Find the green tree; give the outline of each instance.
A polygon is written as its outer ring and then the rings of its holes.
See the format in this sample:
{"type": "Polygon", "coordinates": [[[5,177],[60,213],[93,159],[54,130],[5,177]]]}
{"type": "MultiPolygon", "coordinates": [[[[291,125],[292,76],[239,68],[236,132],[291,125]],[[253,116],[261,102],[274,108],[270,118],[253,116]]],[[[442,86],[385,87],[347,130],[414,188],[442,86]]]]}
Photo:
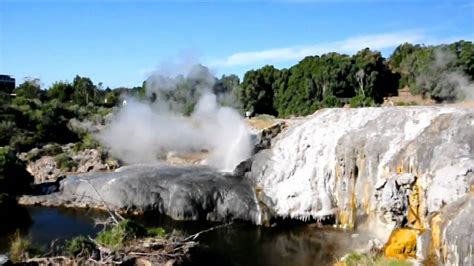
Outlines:
{"type": "Polygon", "coordinates": [[[60,81],[53,83],[53,85],[47,90],[47,96],[51,99],[56,99],[64,103],[70,101],[72,98],[74,91],[73,85],[65,81],[60,81]]]}
{"type": "Polygon", "coordinates": [[[353,66],[351,78],[356,81],[352,83],[357,85],[357,94],[364,98],[368,97],[374,99],[375,102],[380,103],[383,101],[383,97],[390,95],[397,95],[398,79],[389,68],[386,61],[378,51],[372,51],[367,48],[360,51],[352,57],[353,66]]]}
{"type": "Polygon", "coordinates": [[[40,80],[36,78],[26,78],[24,82],[20,84],[17,88],[14,89],[13,93],[17,94],[17,96],[22,97],[24,97],[30,99],[40,99],[40,100],[44,98],[44,93],[41,89],[40,80]]]}
{"type": "Polygon", "coordinates": [[[82,105],[92,103],[99,103],[100,101],[99,97],[97,96],[100,94],[94,85],[90,78],[84,77],[82,77],[78,75],[74,78],[72,85],[74,90],[73,96],[72,94],[72,99],[74,103],[82,105]]]}
{"type": "Polygon", "coordinates": [[[249,111],[255,114],[264,114],[277,115],[277,112],[273,105],[274,90],[275,82],[278,78],[280,71],[269,65],[267,65],[260,69],[256,70],[251,70],[245,73],[244,79],[242,85],[242,90],[240,95],[240,99],[243,105],[244,111],[249,111]]]}

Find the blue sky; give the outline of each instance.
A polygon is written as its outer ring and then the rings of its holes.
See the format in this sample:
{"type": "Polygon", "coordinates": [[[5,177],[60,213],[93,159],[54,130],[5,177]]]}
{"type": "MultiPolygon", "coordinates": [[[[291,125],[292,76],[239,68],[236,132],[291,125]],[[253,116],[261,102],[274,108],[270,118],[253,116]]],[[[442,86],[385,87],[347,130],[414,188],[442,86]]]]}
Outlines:
{"type": "Polygon", "coordinates": [[[214,1],[200,2],[182,1],[173,3],[161,1],[16,1],[0,0],[0,73],[15,75],[19,83],[27,76],[40,78],[46,87],[56,80],[72,80],[76,74],[90,77],[95,83],[101,82],[110,87],[141,85],[147,74],[156,69],[164,69],[170,73],[180,72],[185,64],[200,62],[209,66],[217,75],[235,73],[242,77],[247,70],[269,64],[279,67],[287,67],[293,65],[305,56],[333,51],[351,54],[365,47],[370,47],[381,51],[387,57],[399,43],[407,42],[430,44],[445,43],[460,39],[474,40],[474,1],[360,1],[272,1],[248,2],[214,1]]]}

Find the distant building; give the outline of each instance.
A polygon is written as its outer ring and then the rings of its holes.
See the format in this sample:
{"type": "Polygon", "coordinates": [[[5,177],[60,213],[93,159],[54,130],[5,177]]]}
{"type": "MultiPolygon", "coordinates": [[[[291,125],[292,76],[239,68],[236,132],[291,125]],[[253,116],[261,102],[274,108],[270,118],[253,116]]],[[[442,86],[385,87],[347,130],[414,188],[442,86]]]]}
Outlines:
{"type": "Polygon", "coordinates": [[[0,91],[10,94],[14,90],[15,86],[15,79],[8,75],[6,75],[0,74],[0,91]]]}

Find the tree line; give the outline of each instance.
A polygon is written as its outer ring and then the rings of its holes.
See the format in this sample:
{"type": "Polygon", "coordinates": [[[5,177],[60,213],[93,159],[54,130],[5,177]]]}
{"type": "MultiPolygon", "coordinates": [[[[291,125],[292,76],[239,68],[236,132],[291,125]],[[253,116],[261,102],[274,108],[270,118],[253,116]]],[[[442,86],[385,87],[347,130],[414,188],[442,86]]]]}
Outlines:
{"type": "Polygon", "coordinates": [[[466,41],[460,41],[448,45],[426,46],[406,43],[397,47],[389,58],[384,58],[379,51],[373,51],[368,48],[362,50],[351,56],[337,53],[329,53],[318,56],[308,56],[290,68],[278,69],[269,65],[245,73],[241,86],[240,98],[243,108],[257,114],[270,114],[283,117],[295,115],[306,115],[325,107],[340,107],[346,102],[353,107],[366,106],[374,106],[383,102],[384,97],[397,95],[397,90],[405,87],[409,88],[412,94],[434,99],[439,102],[460,100],[465,96],[455,89],[463,86],[462,82],[472,82],[474,78],[474,46],[472,42],[466,41]],[[459,81],[460,77],[467,81],[459,81]]]}
{"type": "MultiPolygon", "coordinates": [[[[220,78],[215,78],[205,66],[196,65],[187,76],[167,77],[159,76],[145,81],[139,86],[131,88],[103,88],[101,83],[94,84],[90,78],[75,76],[72,82],[62,81],[55,82],[46,90],[42,90],[39,79],[27,79],[13,90],[16,97],[9,97],[7,92],[0,92],[1,116],[0,131],[4,132],[9,128],[20,128],[0,135],[0,145],[24,146],[29,147],[38,141],[47,142],[58,137],[53,133],[66,130],[63,122],[73,117],[83,118],[108,109],[121,103],[121,97],[125,94],[149,101],[161,100],[167,103],[170,109],[185,114],[191,113],[203,87],[210,88],[218,97],[219,103],[240,109],[242,113],[249,111],[254,114],[269,114],[282,117],[306,115],[324,107],[339,107],[347,103],[354,107],[379,105],[386,96],[397,95],[397,90],[407,86],[413,94],[441,101],[453,101],[462,97],[456,89],[460,82],[454,77],[463,76],[470,83],[474,78],[474,44],[469,41],[459,41],[454,43],[433,46],[405,43],[398,46],[388,58],[384,58],[380,52],[366,48],[352,55],[333,53],[306,57],[296,64],[288,68],[278,69],[270,65],[248,71],[244,74],[242,82],[236,75],[225,75],[220,78]],[[34,136],[21,133],[25,131],[37,131],[34,136]]],[[[61,142],[73,140],[75,134],[65,134],[59,137],[61,142]]]]}

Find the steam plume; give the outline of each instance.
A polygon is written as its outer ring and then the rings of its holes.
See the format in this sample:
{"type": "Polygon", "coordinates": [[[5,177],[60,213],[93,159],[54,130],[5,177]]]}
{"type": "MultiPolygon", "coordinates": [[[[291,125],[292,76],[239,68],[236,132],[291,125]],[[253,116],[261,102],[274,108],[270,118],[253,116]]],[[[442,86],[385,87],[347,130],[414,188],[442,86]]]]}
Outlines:
{"type": "Polygon", "coordinates": [[[210,153],[206,163],[220,170],[231,171],[242,161],[250,157],[252,149],[249,131],[245,122],[237,111],[229,107],[220,106],[217,102],[217,97],[211,89],[216,79],[205,66],[198,65],[190,68],[187,73],[171,77],[155,72],[148,79],[146,85],[146,94],[153,102],[127,98],[127,104],[121,108],[108,128],[102,132],[99,138],[104,145],[110,148],[113,154],[128,164],[143,163],[154,163],[165,157],[169,152],[186,153],[206,150],[210,153]],[[188,116],[183,115],[188,109],[194,107],[194,111],[188,116]]]}
{"type": "Polygon", "coordinates": [[[420,74],[416,79],[416,85],[424,91],[426,91],[439,100],[451,102],[462,100],[474,100],[474,84],[468,75],[464,73],[461,69],[455,67],[456,57],[454,54],[448,51],[440,49],[436,49],[434,52],[434,63],[429,66],[427,70],[420,74]]]}

